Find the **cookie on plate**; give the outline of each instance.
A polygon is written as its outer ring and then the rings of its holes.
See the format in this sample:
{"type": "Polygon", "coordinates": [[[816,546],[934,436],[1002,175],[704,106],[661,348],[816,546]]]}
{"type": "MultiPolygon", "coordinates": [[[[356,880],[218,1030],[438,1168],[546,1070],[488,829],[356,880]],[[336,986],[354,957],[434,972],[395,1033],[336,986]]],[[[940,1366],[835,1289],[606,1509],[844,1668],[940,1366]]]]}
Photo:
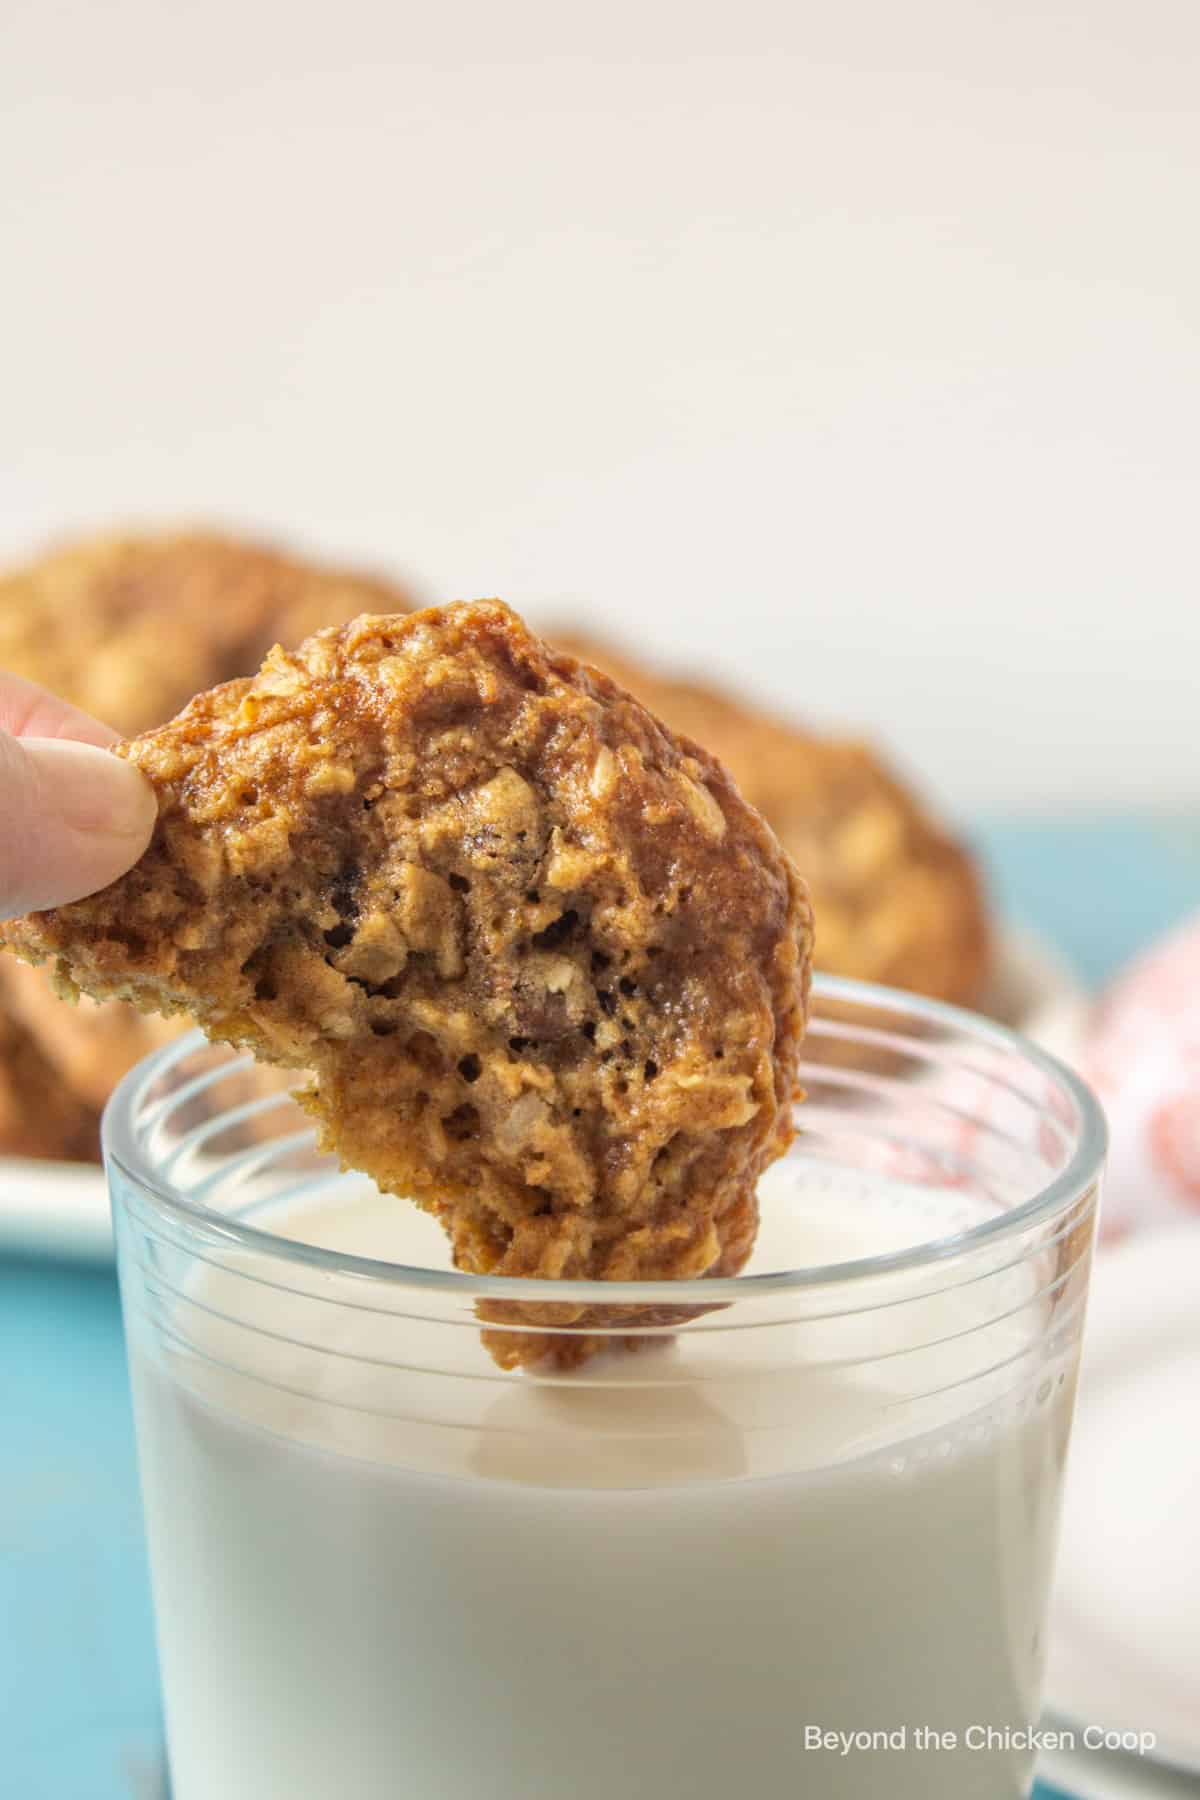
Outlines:
{"type": "Polygon", "coordinates": [[[128,735],[170,718],[195,693],[227,678],[252,673],[273,643],[294,644],[319,625],[338,624],[366,610],[395,612],[409,605],[404,593],[383,580],[309,562],[263,546],[206,531],[157,535],[108,535],[74,541],[0,577],[0,666],[35,681],[128,735]]]}
{"type": "MultiPolygon", "coordinates": [[[[808,897],[787,855],[711,754],[676,737],[611,679],[547,648],[499,601],[358,620],[268,657],[259,675],[198,696],[175,721],[119,749],[147,773],[159,796],[160,822],[142,862],[102,894],[3,927],[9,943],[96,998],[119,996],[160,1012],[192,1012],[210,1033],[312,1076],[303,1099],[344,1161],[438,1214],[464,1271],[527,1277],[655,1280],[736,1272],[754,1242],[759,1174],[789,1143],[812,940],[808,897]]],[[[633,1323],[583,1305],[545,1318],[527,1306],[493,1314],[492,1352],[507,1365],[551,1355],[569,1365],[594,1348],[588,1334],[633,1323]],[[553,1324],[576,1334],[549,1338],[525,1327],[553,1324]]]]}
{"type": "Polygon", "coordinates": [[[34,1039],[20,1023],[0,1010],[0,1155],[71,1161],[96,1161],[99,1157],[99,1114],[63,1082],[34,1039]]]}
{"type": "Polygon", "coordinates": [[[10,956],[0,958],[0,1013],[15,1031],[24,1032],[57,1082],[98,1116],[120,1078],[144,1056],[187,1028],[189,1021],[154,1018],[118,1001],[97,1002],[81,995],[76,1004],[66,1003],[56,991],[48,970],[29,966],[10,956]]]}
{"type": "Polygon", "coordinates": [[[561,632],[555,639],[615,677],[678,732],[706,745],[731,772],[744,797],[764,815],[806,876],[817,920],[815,966],[827,972],[907,989],[967,1006],[979,1004],[989,976],[989,925],[982,885],[973,858],[865,742],[820,735],[778,720],[720,691],[671,679],[638,666],[608,646],[561,632]]]}

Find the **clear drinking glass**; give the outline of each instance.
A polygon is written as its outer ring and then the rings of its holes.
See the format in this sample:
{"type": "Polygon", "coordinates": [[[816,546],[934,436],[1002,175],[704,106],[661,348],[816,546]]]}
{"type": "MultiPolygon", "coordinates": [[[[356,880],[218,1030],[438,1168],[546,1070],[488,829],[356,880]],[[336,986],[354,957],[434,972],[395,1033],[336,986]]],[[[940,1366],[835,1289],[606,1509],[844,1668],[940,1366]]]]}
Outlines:
{"type": "Polygon", "coordinates": [[[1038,1710],[1044,1620],[1105,1136],[1096,1102],[1068,1070],[998,1025],[906,995],[827,980],[817,986],[797,1144],[762,1183],[763,1224],[751,1267],[736,1278],[671,1285],[676,1323],[639,1325],[662,1284],[559,1284],[470,1277],[453,1271],[437,1224],[316,1153],[311,1129],[285,1093],[256,1091],[248,1062],[193,1036],[155,1055],[123,1081],[106,1115],[105,1140],[135,1399],[175,1800],[503,1800],[889,1796],[889,1800],[1017,1800],[1032,1779],[1027,1736],[1038,1710]],[[477,1303],[561,1299],[629,1306],[613,1347],[572,1373],[504,1371],[481,1342],[477,1303]]]}

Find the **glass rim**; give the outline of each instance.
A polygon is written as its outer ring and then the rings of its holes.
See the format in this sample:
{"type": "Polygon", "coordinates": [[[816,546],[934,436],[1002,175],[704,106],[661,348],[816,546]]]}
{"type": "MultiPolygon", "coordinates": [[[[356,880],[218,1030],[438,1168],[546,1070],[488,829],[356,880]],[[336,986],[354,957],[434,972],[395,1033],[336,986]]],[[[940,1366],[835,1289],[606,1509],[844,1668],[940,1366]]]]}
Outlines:
{"type": "Polygon", "coordinates": [[[708,1307],[862,1282],[873,1277],[931,1268],[1019,1235],[1070,1205],[1098,1181],[1108,1144],[1107,1124],[1101,1106],[1086,1082],[1061,1060],[1015,1030],[969,1010],[899,989],[835,976],[816,975],[812,987],[813,998],[906,1014],[912,1020],[965,1032],[977,1046],[1013,1053],[1066,1090],[1078,1113],[1078,1138],[1065,1166],[1017,1206],[964,1229],[877,1256],[788,1270],[674,1281],[557,1280],[469,1274],[460,1270],[422,1267],[334,1251],[285,1237],[206,1206],[164,1183],[142,1157],[133,1126],[135,1112],[152,1082],[209,1040],[198,1028],[147,1056],[122,1078],[103,1111],[102,1148],[107,1173],[111,1164],[165,1214],[190,1229],[200,1228],[236,1247],[317,1273],[351,1275],[391,1287],[469,1299],[641,1307],[663,1303],[664,1287],[670,1288],[672,1305],[708,1307]]]}

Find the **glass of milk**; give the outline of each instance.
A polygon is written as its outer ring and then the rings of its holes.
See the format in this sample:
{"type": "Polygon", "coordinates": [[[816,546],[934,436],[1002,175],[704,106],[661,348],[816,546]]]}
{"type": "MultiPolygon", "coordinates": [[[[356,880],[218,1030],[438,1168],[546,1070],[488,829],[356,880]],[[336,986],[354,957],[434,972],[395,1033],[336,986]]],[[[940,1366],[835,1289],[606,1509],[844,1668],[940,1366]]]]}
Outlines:
{"type": "Polygon", "coordinates": [[[762,1229],[751,1266],[736,1278],[672,1285],[671,1300],[694,1311],[670,1327],[638,1325],[663,1284],[558,1284],[469,1277],[452,1270],[438,1225],[318,1154],[306,1121],[284,1093],[257,1091],[245,1060],[191,1037],[157,1054],[124,1080],[106,1116],[106,1138],[152,1564],[174,1800],[665,1800],[793,1799],[1018,1800],[1030,1785],[1048,1592],[1105,1133],[1096,1103],[1070,1072],[999,1026],[913,997],[827,980],[817,988],[796,1146],[762,1183],[762,1229]],[[629,1307],[611,1348],[574,1373],[502,1371],[480,1342],[478,1302],[561,1298],[629,1307]]]}

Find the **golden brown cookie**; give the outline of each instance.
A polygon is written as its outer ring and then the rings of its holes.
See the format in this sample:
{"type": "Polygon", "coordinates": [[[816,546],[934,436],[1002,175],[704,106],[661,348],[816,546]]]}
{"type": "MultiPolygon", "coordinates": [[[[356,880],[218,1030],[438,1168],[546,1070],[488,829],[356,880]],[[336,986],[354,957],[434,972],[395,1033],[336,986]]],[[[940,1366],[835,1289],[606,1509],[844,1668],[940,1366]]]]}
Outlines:
{"type": "MultiPolygon", "coordinates": [[[[270,548],[213,533],[88,537],[0,577],[0,666],[36,681],[125,732],[135,732],[172,716],[195,692],[226,679],[252,673],[274,641],[293,645],[322,625],[340,624],[367,609],[397,611],[409,605],[404,591],[380,579],[300,560],[270,548]]],[[[0,1010],[8,1009],[22,1028],[19,1041],[39,1047],[39,1060],[73,1090],[87,1124],[88,1155],[98,1154],[94,1114],[129,1067],[163,1040],[165,1027],[118,1002],[65,1008],[46,979],[14,965],[9,980],[0,979],[0,1010]]],[[[52,1105],[26,1107],[21,1132],[27,1154],[64,1155],[60,1115],[71,1099],[62,1093],[52,1105]]]]}
{"type": "Polygon", "coordinates": [[[99,1160],[99,1113],[71,1090],[43,1055],[35,1039],[17,1021],[0,1012],[0,1155],[74,1161],[99,1160]]]}
{"type": "Polygon", "coordinates": [[[399,611],[410,604],[402,591],[382,580],[306,562],[268,548],[210,532],[84,538],[0,577],[0,666],[41,684],[125,733],[140,731],[170,718],[193,694],[220,681],[252,672],[275,641],[293,645],[319,625],[341,623],[365,610],[399,611]]]}
{"type": "MultiPolygon", "coordinates": [[[[248,1045],[267,1060],[313,1072],[305,1101],[344,1160],[438,1214],[463,1270],[518,1276],[657,1280],[737,1271],[754,1241],[758,1176],[788,1144],[808,981],[812,921],[804,888],[775,839],[709,752],[682,743],[610,679],[546,648],[498,601],[360,620],[269,656],[258,676],[200,695],[174,722],[121,748],[155,784],[161,815],[151,847],[136,868],[100,895],[8,925],[3,934],[27,958],[57,957],[60,975],[98,998],[125,996],[150,1009],[193,1012],[213,1036],[248,1045]]],[[[573,1341],[493,1333],[500,1361],[579,1360],[608,1314],[576,1308],[573,1341]]],[[[525,1308],[500,1323],[550,1324],[525,1308]]]]}
{"type": "Polygon", "coordinates": [[[827,972],[904,988],[963,1005],[979,1004],[989,974],[989,931],[986,904],[978,872],[968,851],[932,818],[923,805],[866,743],[817,735],[753,709],[722,692],[672,680],[637,666],[611,647],[559,632],[554,639],[612,675],[680,733],[706,745],[730,771],[746,799],[763,814],[806,876],[816,917],[815,966],[827,972]]]}

